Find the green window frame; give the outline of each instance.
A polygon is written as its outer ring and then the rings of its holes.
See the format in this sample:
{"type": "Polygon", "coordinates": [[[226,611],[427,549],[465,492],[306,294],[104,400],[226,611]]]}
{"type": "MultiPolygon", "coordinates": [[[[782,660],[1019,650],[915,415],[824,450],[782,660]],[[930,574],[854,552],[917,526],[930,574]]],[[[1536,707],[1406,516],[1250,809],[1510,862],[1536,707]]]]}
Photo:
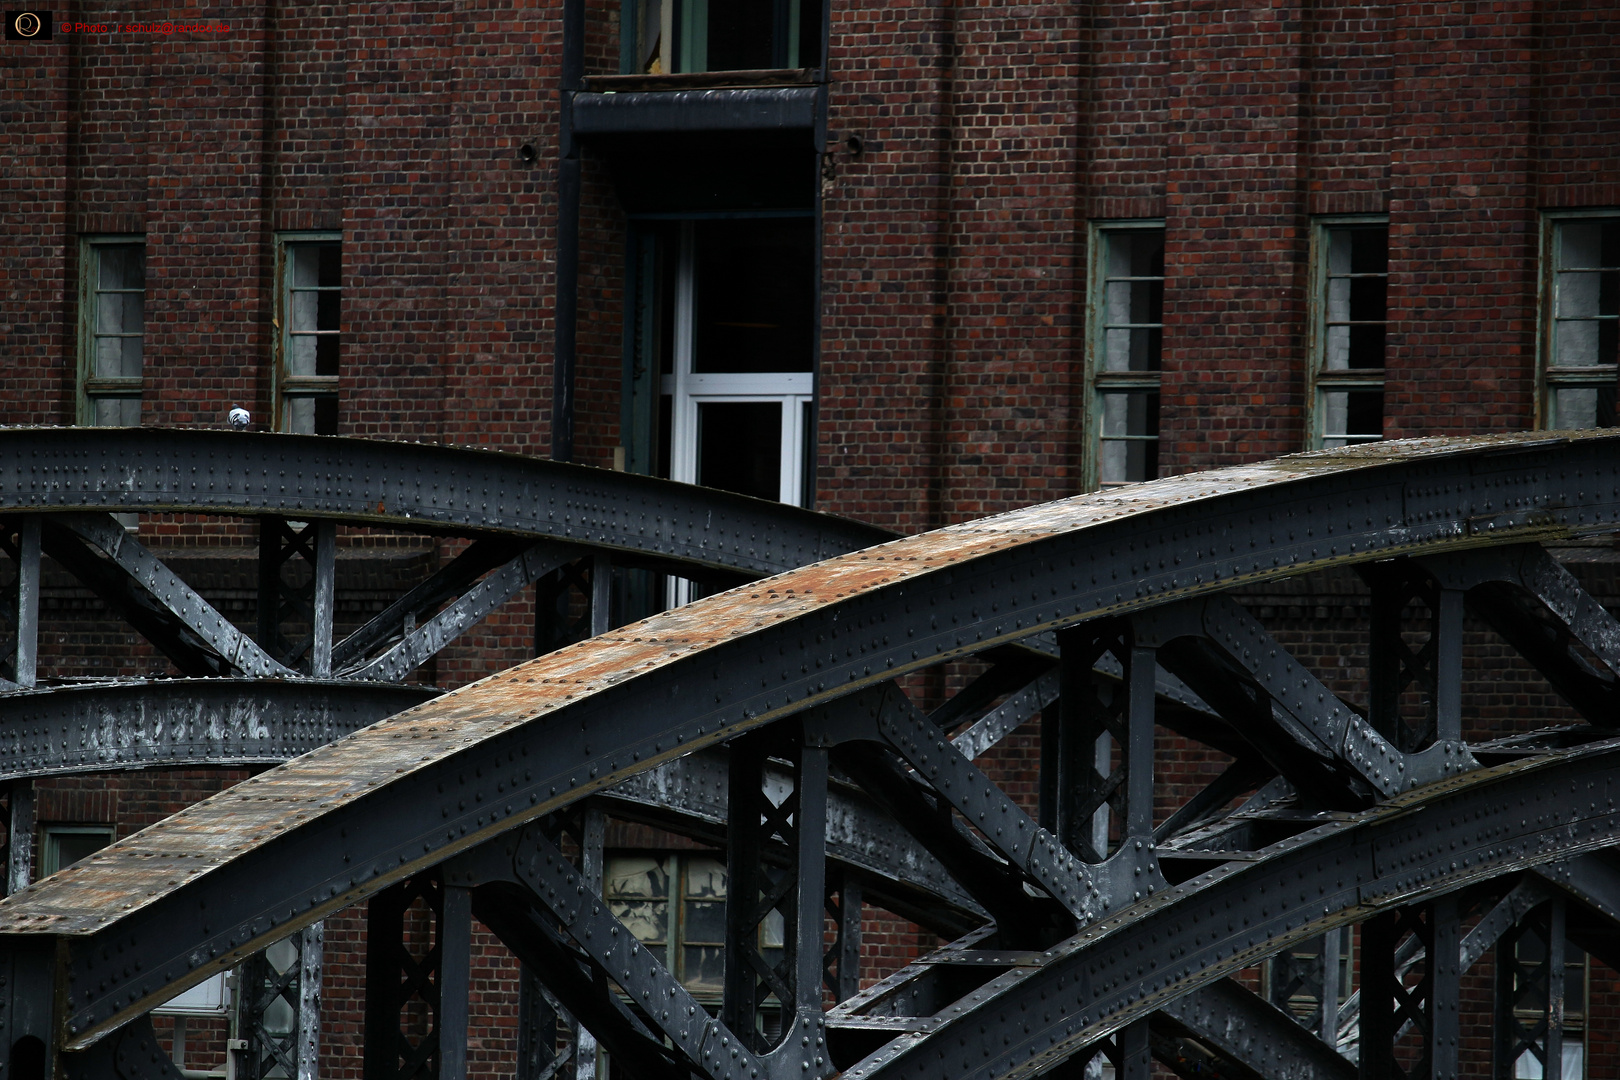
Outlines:
{"type": "Polygon", "coordinates": [[[276,236],[275,277],[276,281],[274,391],[274,428],[280,432],[332,435],[338,434],[342,287],[341,276],[342,250],[341,233],[289,233],[276,236]]]}
{"type": "Polygon", "coordinates": [[[1307,448],[1334,448],[1383,439],[1388,297],[1388,217],[1359,215],[1321,218],[1313,222],[1311,241],[1311,287],[1307,408],[1307,448]]]}
{"type": "Polygon", "coordinates": [[[1085,484],[1088,490],[1154,479],[1158,474],[1159,415],[1164,325],[1164,221],[1157,219],[1092,222],[1088,231],[1089,258],[1085,379],[1085,484]]]}
{"type": "Polygon", "coordinates": [[[145,264],[145,239],[138,235],[102,235],[81,237],[80,258],[79,349],[77,419],[81,426],[139,426],[143,383],[145,264]]]}
{"type": "Polygon", "coordinates": [[[95,851],[113,842],[116,828],[111,824],[78,824],[50,823],[41,826],[40,866],[39,871],[40,877],[49,876],[87,857],[95,851]]]}
{"type": "Polygon", "coordinates": [[[1620,209],[1543,213],[1540,294],[1538,427],[1551,430],[1617,427],[1616,383],[1620,373],[1620,209]]]}

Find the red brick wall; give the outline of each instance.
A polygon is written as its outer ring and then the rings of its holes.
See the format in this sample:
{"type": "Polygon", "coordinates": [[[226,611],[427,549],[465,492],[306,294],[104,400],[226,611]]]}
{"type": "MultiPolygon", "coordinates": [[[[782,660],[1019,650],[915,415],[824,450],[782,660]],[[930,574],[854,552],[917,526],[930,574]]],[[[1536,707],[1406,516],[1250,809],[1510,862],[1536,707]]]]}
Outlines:
{"type": "Polygon", "coordinates": [[[1498,6],[1457,3],[1406,7],[1396,14],[1390,177],[1390,291],[1385,432],[1390,437],[1525,429],[1531,425],[1535,378],[1534,309],[1537,232],[1531,162],[1535,101],[1535,12],[1529,5],[1498,6]]]}

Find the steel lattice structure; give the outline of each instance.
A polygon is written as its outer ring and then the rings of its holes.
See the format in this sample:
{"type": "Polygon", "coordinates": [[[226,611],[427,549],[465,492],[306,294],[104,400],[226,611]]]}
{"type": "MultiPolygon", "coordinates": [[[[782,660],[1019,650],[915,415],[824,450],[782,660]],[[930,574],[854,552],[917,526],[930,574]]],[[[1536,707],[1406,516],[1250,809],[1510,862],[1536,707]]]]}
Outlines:
{"type": "MultiPolygon", "coordinates": [[[[1148,1058],[1258,1076],[1456,1076],[1459,978],[1473,960],[1542,911],[1552,980],[1566,935],[1598,951],[1616,913],[1615,698],[1620,626],[1541,545],[1620,529],[1620,437],[1597,434],[1379,444],[1170,479],[1041,506],[844,554],[589,639],[351,733],[122,842],[0,905],[8,1040],[38,1039],[40,1066],[84,1076],[168,1074],[140,1016],[172,993],[358,901],[403,889],[432,895],[440,924],[438,1069],[458,1076],[466,1003],[441,990],[465,975],[465,928],[475,912],[632,1076],[1009,1077],[1080,1067],[1102,1049],[1122,1076],[1145,1076],[1148,1058]],[[731,889],[726,1003],[711,1016],[600,900],[600,797],[700,833],[725,825],[731,889]],[[1350,707],[1227,592],[1235,587],[1339,565],[1362,573],[1374,597],[1365,710],[1350,707]],[[1487,622],[1563,696],[1585,723],[1484,744],[1463,738],[1464,608],[1487,622]],[[1287,971],[1293,951],[1355,923],[1363,944],[1360,996],[1307,1029],[1225,976],[1271,956],[1287,971]],[[862,872],[923,923],[957,935],[955,943],[864,992],[849,979],[847,935],[823,930],[830,898],[846,930],[862,872]],[[1152,820],[1155,722],[1231,754],[1235,763],[1167,822],[1152,820]],[[1040,713],[1042,805],[1032,814],[974,762],[999,734],[1040,713]],[[985,672],[932,714],[921,711],[902,689],[906,675],[974,656],[985,672]],[[748,954],[771,910],[788,929],[781,963],[748,954]],[[763,1038],[752,1015],[765,996],[784,1006],[784,1033],[763,1038]],[[1417,649],[1401,615],[1416,597],[1428,614],[1417,649]],[[1349,1029],[1359,1029],[1359,1067],[1337,1052],[1349,1029]]],[[[413,516],[445,502],[433,526],[523,532],[523,560],[536,544],[571,540],[762,575],[761,534],[733,528],[723,550],[645,551],[629,540],[672,531],[639,526],[584,484],[560,500],[597,516],[588,535],[540,515],[508,514],[497,482],[415,496],[413,516]]],[[[308,454],[333,453],[320,496],[257,489],[260,510],[319,520],[392,511],[410,484],[376,482],[326,440],[302,440],[308,454]]],[[[61,478],[90,473],[67,442],[38,458],[30,506],[44,523],[17,527],[19,553],[61,532],[42,508],[76,513],[89,496],[52,502],[61,478]]],[[[254,657],[228,631],[176,606],[203,657],[254,657]]],[[[1557,1061],[1556,1020],[1509,1046],[1557,1061]]],[[[169,472],[157,481],[198,493],[151,505],[198,508],[207,480],[169,472]]],[[[20,772],[49,768],[46,752],[19,749],[20,772]]],[[[311,689],[332,672],[310,660],[311,689]]]]}

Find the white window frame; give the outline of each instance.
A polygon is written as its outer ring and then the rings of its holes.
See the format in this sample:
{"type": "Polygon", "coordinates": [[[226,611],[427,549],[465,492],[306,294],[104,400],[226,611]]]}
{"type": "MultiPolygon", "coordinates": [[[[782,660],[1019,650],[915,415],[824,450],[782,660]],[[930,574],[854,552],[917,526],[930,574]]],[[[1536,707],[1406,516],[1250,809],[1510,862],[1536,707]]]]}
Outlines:
{"type": "MultiPolygon", "coordinates": [[[[1107,319],[1107,238],[1109,234],[1130,230],[1155,230],[1165,232],[1165,221],[1161,218],[1144,219],[1107,219],[1088,222],[1088,286],[1087,290],[1084,435],[1086,450],[1083,461],[1084,488],[1089,491],[1105,486],[1101,476],[1104,416],[1103,398],[1108,392],[1139,391],[1162,393],[1163,351],[1161,336],[1160,370],[1113,372],[1105,370],[1107,319]]],[[[1123,486],[1125,482],[1108,482],[1107,487],[1123,486]]],[[[1158,325],[1162,336],[1167,324],[1161,321],[1158,325]]],[[[1169,283],[1168,265],[1163,282],[1169,283]]],[[[1151,439],[1158,443],[1160,436],[1154,435],[1151,439]]]]}
{"type": "MultiPolygon", "coordinates": [[[[289,397],[339,398],[340,376],[293,376],[286,371],[291,349],[290,303],[292,291],[292,261],[288,254],[290,248],[308,244],[338,244],[341,252],[342,232],[281,232],[275,236],[275,349],[272,384],[272,431],[290,431],[285,418],[286,402],[289,397]]],[[[346,287],[340,283],[338,287],[340,299],[346,287]]],[[[343,334],[340,328],[338,335],[341,344],[343,334]]]]}
{"type": "Polygon", "coordinates": [[[1537,295],[1538,327],[1537,342],[1537,383],[1535,428],[1545,430],[1557,430],[1559,422],[1556,412],[1555,392],[1559,387],[1615,385],[1620,376],[1616,365],[1599,365],[1583,368],[1555,368],[1552,362],[1555,354],[1559,226],[1568,222],[1620,219],[1620,207],[1541,212],[1542,228],[1537,295]]]}
{"type": "MultiPolygon", "coordinates": [[[[1327,363],[1328,298],[1331,246],[1327,238],[1333,229],[1379,227],[1389,228],[1388,215],[1331,215],[1313,219],[1311,225],[1310,258],[1310,285],[1306,408],[1307,449],[1322,449],[1328,437],[1324,429],[1327,412],[1325,397],[1326,393],[1376,389],[1384,392],[1386,384],[1387,358],[1385,368],[1328,370],[1327,363]]],[[[1383,439],[1382,422],[1379,436],[1333,434],[1333,439],[1344,439],[1346,446],[1383,439]]],[[[1387,260],[1384,275],[1386,283],[1385,325],[1387,331],[1389,311],[1387,285],[1389,277],[1387,260]]]]}
{"type": "Polygon", "coordinates": [[[779,501],[804,506],[807,493],[803,491],[805,426],[804,417],[814,400],[814,372],[760,373],[694,373],[695,230],[690,222],[681,228],[675,297],[672,375],[663,376],[663,392],[672,395],[670,443],[670,478],[687,483],[698,484],[699,407],[703,404],[778,402],[782,408],[779,501]]]}
{"type": "MultiPolygon", "coordinates": [[[[80,237],[79,351],[76,412],[80,426],[97,426],[95,403],[100,398],[132,398],[139,402],[144,388],[144,356],[143,375],[131,378],[98,376],[95,372],[95,354],[99,335],[96,315],[100,268],[100,253],[108,248],[119,247],[141,248],[144,256],[145,236],[140,234],[105,234],[80,237]]],[[[143,328],[140,336],[144,347],[145,291],[142,287],[143,328]]]]}

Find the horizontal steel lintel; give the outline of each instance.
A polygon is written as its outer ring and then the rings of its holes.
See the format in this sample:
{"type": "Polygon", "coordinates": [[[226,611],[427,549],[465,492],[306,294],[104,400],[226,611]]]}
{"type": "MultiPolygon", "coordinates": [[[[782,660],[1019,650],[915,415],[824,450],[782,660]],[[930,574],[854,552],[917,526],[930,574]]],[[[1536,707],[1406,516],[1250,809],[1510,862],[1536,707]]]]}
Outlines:
{"type": "Polygon", "coordinates": [[[819,87],[786,87],[602,93],[579,92],[572,96],[573,135],[577,138],[646,134],[711,133],[805,129],[814,128],[819,87]]]}

